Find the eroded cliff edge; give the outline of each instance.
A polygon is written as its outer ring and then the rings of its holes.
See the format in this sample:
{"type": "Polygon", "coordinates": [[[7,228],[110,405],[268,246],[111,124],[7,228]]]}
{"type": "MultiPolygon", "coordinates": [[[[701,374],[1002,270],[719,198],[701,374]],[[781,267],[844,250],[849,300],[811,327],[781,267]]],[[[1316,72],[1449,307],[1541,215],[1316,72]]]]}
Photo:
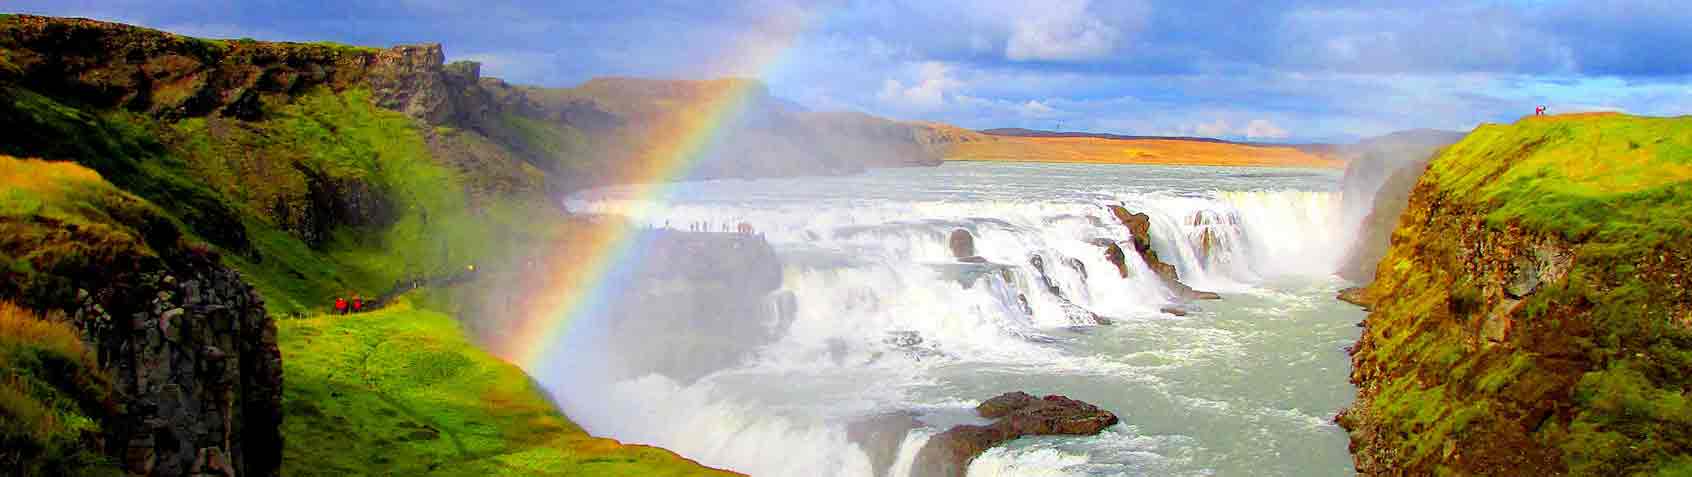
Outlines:
{"type": "Polygon", "coordinates": [[[1445,472],[1486,475],[1582,475],[1647,473],[1690,466],[1692,408],[1685,400],[1692,362],[1692,292],[1685,287],[1692,263],[1692,119],[1610,115],[1571,115],[1525,119],[1511,125],[1485,125],[1435,157],[1414,187],[1365,298],[1375,304],[1353,354],[1352,381],[1360,388],[1357,402],[1336,418],[1350,432],[1357,468],[1366,475],[1421,475],[1445,472]]]}
{"type": "Polygon", "coordinates": [[[0,345],[6,403],[0,404],[0,422],[5,422],[0,475],[78,475],[112,463],[131,475],[279,475],[281,468],[282,370],[275,323],[257,293],[204,244],[186,236],[159,208],[111,186],[91,171],[73,164],[14,159],[0,154],[0,201],[0,255],[7,267],[0,275],[0,299],[29,309],[49,311],[50,321],[71,325],[89,350],[95,369],[72,372],[60,362],[0,345]],[[111,461],[66,459],[72,449],[106,455],[111,461]],[[71,375],[85,375],[77,386],[62,380],[71,375]],[[39,425],[21,424],[39,418],[39,425]]]}

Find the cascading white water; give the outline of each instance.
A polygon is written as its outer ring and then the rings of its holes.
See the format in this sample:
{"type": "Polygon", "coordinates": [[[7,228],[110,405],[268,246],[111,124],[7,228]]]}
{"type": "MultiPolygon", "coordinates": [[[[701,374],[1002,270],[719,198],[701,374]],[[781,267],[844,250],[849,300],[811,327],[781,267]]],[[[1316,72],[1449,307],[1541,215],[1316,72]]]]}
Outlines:
{"type": "MultiPolygon", "coordinates": [[[[967,407],[991,394],[971,394],[968,390],[993,386],[958,373],[971,369],[1079,376],[1108,371],[1139,383],[1168,364],[1144,363],[1135,355],[1099,355],[1083,347],[1098,316],[1114,322],[1178,322],[1158,311],[1175,297],[1134,253],[1127,253],[1127,278],[1105,256],[1100,238],[1132,250],[1128,229],[1104,207],[1117,204],[1152,217],[1152,248],[1192,286],[1255,297],[1276,297],[1256,287],[1269,278],[1292,276],[1318,281],[1329,275],[1343,248],[1345,231],[1336,225],[1337,197],[1322,185],[1266,183],[1252,189],[1110,189],[1104,181],[1081,179],[1083,187],[1043,188],[1014,182],[1042,178],[1019,170],[997,171],[989,182],[965,173],[940,183],[910,182],[889,171],[862,178],[798,179],[690,184],[671,205],[646,216],[651,226],[718,231],[748,224],[775,246],[783,264],[782,291],[793,300],[793,321],[774,342],[749,345],[747,361],[690,383],[667,378],[659,368],[646,377],[615,382],[581,382],[581,376],[541,376],[543,384],[562,396],[566,413],[597,434],[665,447],[702,462],[759,475],[904,475],[926,437],[954,423],[971,421],[967,407]],[[853,422],[889,411],[915,413],[924,426],[896,444],[892,468],[878,468],[866,442],[854,442],[847,430],[853,422]],[[946,238],[957,228],[969,231],[982,264],[955,260],[946,238]]],[[[1064,476],[1088,461],[1087,455],[1046,450],[1023,452],[1000,450],[978,461],[972,473],[1029,475],[1032,465],[1064,476]]],[[[653,205],[608,189],[577,195],[568,204],[572,210],[612,214],[653,205]]],[[[1175,174],[1204,174],[1204,168],[1175,174]]]]}

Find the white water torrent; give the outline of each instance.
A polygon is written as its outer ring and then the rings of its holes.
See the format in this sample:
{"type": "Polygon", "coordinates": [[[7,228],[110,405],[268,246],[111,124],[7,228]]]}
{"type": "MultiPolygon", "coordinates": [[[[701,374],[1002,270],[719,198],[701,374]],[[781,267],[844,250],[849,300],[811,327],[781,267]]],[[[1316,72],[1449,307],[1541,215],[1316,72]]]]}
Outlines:
{"type": "MultiPolygon", "coordinates": [[[[1115,411],[1124,422],[1097,436],[1022,439],[988,452],[972,463],[970,475],[1349,475],[1344,435],[1327,419],[1350,399],[1343,346],[1355,339],[1360,313],[1330,300],[1342,283],[1330,275],[1349,242],[1348,227],[1338,223],[1337,172],[1309,170],[952,163],[936,168],[883,170],[851,177],[685,183],[670,206],[649,217],[651,227],[723,229],[749,223],[775,247],[783,268],[782,294],[792,300],[792,318],[772,342],[747,342],[744,362],[684,383],[657,369],[642,377],[607,383],[576,375],[537,376],[577,421],[595,434],[668,448],[703,463],[761,476],[903,476],[928,436],[960,423],[978,423],[972,405],[1007,390],[1066,395],[1115,411]],[[1225,300],[1192,304],[1195,314],[1179,318],[1158,311],[1177,299],[1133,252],[1127,253],[1128,278],[1106,259],[1099,238],[1132,250],[1128,229],[1110,215],[1108,204],[1151,215],[1153,248],[1191,287],[1223,293],[1225,300]],[[916,429],[879,443],[854,434],[853,425],[891,414],[916,417],[916,429]],[[983,263],[961,263],[953,257],[946,238],[955,229],[969,230],[983,263]]],[[[568,204],[572,210],[614,214],[648,205],[613,188],[578,193],[568,204]]],[[[587,342],[574,355],[609,360],[630,349],[587,342]]],[[[688,320],[676,317],[675,333],[687,333],[688,320]]]]}

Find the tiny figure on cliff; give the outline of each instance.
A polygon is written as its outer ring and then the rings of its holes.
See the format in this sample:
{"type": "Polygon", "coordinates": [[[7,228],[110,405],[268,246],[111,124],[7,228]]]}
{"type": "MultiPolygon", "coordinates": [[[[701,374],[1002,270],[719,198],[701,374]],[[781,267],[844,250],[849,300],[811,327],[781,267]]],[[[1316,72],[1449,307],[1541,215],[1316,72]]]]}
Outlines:
{"type": "Polygon", "coordinates": [[[347,314],[348,308],[348,304],[347,300],[343,297],[335,297],[334,308],[337,313],[343,315],[347,314]]]}
{"type": "Polygon", "coordinates": [[[1535,116],[1546,116],[1547,106],[1543,105],[1538,105],[1535,110],[1535,116]]]}

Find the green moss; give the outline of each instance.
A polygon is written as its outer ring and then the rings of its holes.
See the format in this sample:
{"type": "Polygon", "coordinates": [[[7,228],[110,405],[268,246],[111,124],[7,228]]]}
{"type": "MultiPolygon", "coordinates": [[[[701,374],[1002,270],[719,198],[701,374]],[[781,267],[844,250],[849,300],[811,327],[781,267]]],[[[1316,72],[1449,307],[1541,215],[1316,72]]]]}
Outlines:
{"type": "Polygon", "coordinates": [[[288,384],[284,401],[286,445],[283,468],[288,475],[406,475],[415,474],[480,476],[499,475],[728,475],[706,469],[661,450],[593,438],[558,414],[532,382],[517,368],[483,352],[468,341],[455,321],[443,314],[413,308],[408,301],[376,312],[349,316],[327,316],[283,322],[278,330],[288,384]]]}
{"type": "Polygon", "coordinates": [[[1510,362],[1507,367],[1499,368],[1493,368],[1480,378],[1475,388],[1482,393],[1491,394],[1497,393],[1533,367],[1535,355],[1531,353],[1523,352],[1510,357],[1510,362]]]}
{"type": "Polygon", "coordinates": [[[1526,119],[1513,125],[1485,125],[1435,158],[1421,180],[1414,203],[1401,223],[1372,294],[1379,296],[1359,368],[1379,367],[1373,408],[1395,432],[1391,439],[1410,451],[1405,466],[1430,472],[1444,465],[1466,465],[1436,451],[1446,445],[1494,455],[1532,454],[1525,461],[1539,465],[1560,457],[1570,473],[1580,475],[1652,473],[1671,468],[1692,449],[1692,410],[1684,395],[1692,386],[1692,319],[1692,294],[1682,284],[1692,273],[1692,118],[1645,118],[1615,114],[1526,119]],[[1533,236],[1562,243],[1573,256],[1562,279],[1546,283],[1519,304],[1504,344],[1477,335],[1505,302],[1501,284],[1475,272],[1503,248],[1524,255],[1533,236]],[[1488,237],[1501,242],[1479,241],[1461,222],[1476,216],[1488,237]],[[1525,448],[1535,441],[1546,449],[1525,448]]]}

